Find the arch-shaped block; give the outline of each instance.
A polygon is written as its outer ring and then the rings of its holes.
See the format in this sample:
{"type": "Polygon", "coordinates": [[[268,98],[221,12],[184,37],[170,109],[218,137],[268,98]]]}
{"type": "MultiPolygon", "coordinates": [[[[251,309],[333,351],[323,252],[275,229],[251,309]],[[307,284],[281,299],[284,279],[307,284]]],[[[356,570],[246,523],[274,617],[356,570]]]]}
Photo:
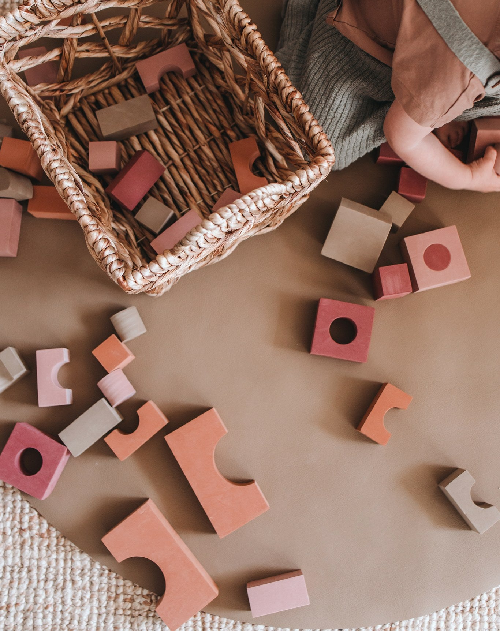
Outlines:
{"type": "Polygon", "coordinates": [[[117,561],[121,562],[131,557],[140,557],[148,559],[157,565],[164,574],[165,582],[165,591],[158,603],[156,612],[172,631],[179,627],[202,609],[218,595],[218,589],[215,583],[153,502],[149,499],[101,539],[104,544],[117,561]]]}
{"type": "Polygon", "coordinates": [[[113,430],[109,435],[104,438],[105,441],[119,459],[123,461],[149,440],[155,434],[167,424],[168,420],[158,407],[153,401],[149,401],[138,409],[139,423],[137,429],[133,432],[128,434],[124,433],[118,429],[113,430]]]}
{"type": "Polygon", "coordinates": [[[391,409],[396,408],[403,409],[407,409],[412,400],[411,396],[400,390],[391,384],[387,383],[383,384],[363,418],[357,430],[375,442],[382,445],[386,445],[391,437],[391,433],[385,428],[384,421],[385,414],[391,409]]]}
{"type": "Polygon", "coordinates": [[[467,470],[461,469],[456,469],[453,473],[440,483],[439,487],[467,523],[470,528],[481,534],[487,530],[500,520],[500,511],[494,506],[484,503],[477,503],[472,500],[471,491],[475,483],[475,479],[467,470]]]}
{"type": "Polygon", "coordinates": [[[169,434],[165,438],[179,464],[218,535],[222,538],[246,524],[270,508],[256,481],[237,483],[227,480],[217,469],[214,456],[215,448],[222,437],[227,434],[227,429],[215,409],[211,409],[187,424],[169,434]]]}
{"type": "Polygon", "coordinates": [[[268,185],[268,180],[264,177],[257,177],[252,171],[253,162],[261,155],[256,141],[252,136],[244,139],[230,143],[229,148],[236,176],[241,194],[244,195],[256,189],[268,185]]]}
{"type": "Polygon", "coordinates": [[[63,388],[58,381],[58,373],[61,367],[70,361],[69,349],[64,348],[57,348],[53,349],[45,349],[36,351],[37,374],[38,404],[39,407],[47,407],[63,405],[68,405],[72,403],[72,390],[63,388]]]}
{"type": "Polygon", "coordinates": [[[193,60],[185,43],[179,45],[166,50],[158,54],[137,62],[136,67],[146,90],[148,94],[158,90],[161,77],[166,73],[172,71],[179,72],[186,79],[196,74],[196,69],[193,60]]]}

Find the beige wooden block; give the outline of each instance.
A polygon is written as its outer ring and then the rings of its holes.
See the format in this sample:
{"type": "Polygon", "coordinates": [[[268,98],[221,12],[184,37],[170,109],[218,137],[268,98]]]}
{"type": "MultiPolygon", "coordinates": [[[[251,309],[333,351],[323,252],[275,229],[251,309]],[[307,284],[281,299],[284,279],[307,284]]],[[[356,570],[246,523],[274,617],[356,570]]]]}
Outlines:
{"type": "Polygon", "coordinates": [[[414,204],[394,191],[393,191],[380,209],[380,211],[388,213],[392,218],[393,229],[397,231],[404,223],[415,208],[415,204],[414,204]]]}
{"type": "Polygon", "coordinates": [[[17,350],[12,347],[6,347],[0,354],[0,393],[4,392],[9,387],[29,373],[29,371],[24,363],[17,350]]]}
{"type": "Polygon", "coordinates": [[[174,211],[153,197],[149,197],[135,216],[136,220],[154,233],[157,234],[163,230],[174,217],[174,211]]]}
{"type": "Polygon", "coordinates": [[[392,218],[388,213],[374,210],[343,197],[322,250],[322,255],[369,273],[373,272],[392,226],[392,218]]]}
{"type": "Polygon", "coordinates": [[[31,199],[33,196],[33,186],[29,178],[4,168],[0,168],[0,198],[6,198],[13,199],[20,201],[31,199]]]}
{"type": "Polygon", "coordinates": [[[97,111],[96,114],[102,134],[103,138],[107,140],[122,140],[155,129],[158,124],[150,99],[147,95],[143,95],[97,111]]]}
{"type": "Polygon", "coordinates": [[[123,310],[122,310],[111,316],[111,322],[115,329],[120,340],[124,343],[126,343],[138,337],[146,332],[146,328],[140,315],[136,307],[132,306],[123,310]]]}

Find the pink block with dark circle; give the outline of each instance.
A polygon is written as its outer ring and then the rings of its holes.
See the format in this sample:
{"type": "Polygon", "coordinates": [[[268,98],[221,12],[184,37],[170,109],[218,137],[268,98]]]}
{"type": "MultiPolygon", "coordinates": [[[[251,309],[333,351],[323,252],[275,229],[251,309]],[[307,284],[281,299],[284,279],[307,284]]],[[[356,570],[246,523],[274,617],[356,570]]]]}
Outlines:
{"type": "Polygon", "coordinates": [[[2,198],[0,201],[0,257],[17,257],[22,216],[22,208],[16,200],[12,199],[2,198]]]}
{"type": "Polygon", "coordinates": [[[405,262],[404,264],[380,267],[376,269],[373,275],[373,279],[374,295],[376,300],[383,300],[403,297],[413,292],[408,266],[405,262]]]}
{"type": "Polygon", "coordinates": [[[398,165],[403,166],[405,163],[392,149],[388,143],[384,143],[379,147],[376,162],[377,164],[398,165]]]}
{"type": "Polygon", "coordinates": [[[146,150],[139,150],[106,188],[106,193],[115,201],[128,210],[132,211],[165,171],[165,167],[151,154],[146,150]]]}
{"type": "MultiPolygon", "coordinates": [[[[26,83],[32,87],[42,83],[52,84],[57,82],[58,68],[57,62],[53,61],[48,61],[29,69],[25,70],[26,83]]],[[[47,49],[44,47],[38,47],[34,48],[26,49],[18,51],[18,58],[20,59],[32,56],[38,57],[47,53],[47,49]]]]}
{"type": "Polygon", "coordinates": [[[64,348],[57,348],[53,349],[45,349],[36,351],[38,402],[38,407],[49,407],[63,405],[68,405],[72,403],[72,390],[61,387],[58,381],[58,373],[61,367],[70,361],[69,349],[64,348]]]}
{"type": "Polygon", "coordinates": [[[0,479],[22,491],[38,499],[46,499],[54,489],[59,478],[71,454],[66,447],[44,432],[26,423],[21,422],[16,424],[0,456],[0,479]],[[34,449],[40,453],[42,460],[42,465],[39,471],[33,475],[28,475],[23,471],[22,462],[23,452],[28,449],[34,449]]]}
{"type": "Polygon", "coordinates": [[[300,570],[247,583],[247,590],[252,616],[255,618],[308,605],[310,604],[305,578],[300,570]]]}
{"type": "Polygon", "coordinates": [[[240,191],[242,195],[247,194],[256,189],[268,185],[267,178],[256,176],[252,171],[252,166],[256,159],[260,157],[260,152],[256,140],[252,136],[244,139],[230,143],[229,148],[235,173],[240,191]]]}
{"type": "Polygon", "coordinates": [[[151,246],[158,254],[162,254],[166,250],[170,250],[190,232],[194,228],[201,224],[202,220],[196,211],[191,209],[160,234],[160,235],[151,242],[151,246]]]}
{"type": "Polygon", "coordinates": [[[372,307],[321,298],[319,303],[314,334],[311,349],[311,354],[324,356],[351,361],[363,363],[367,362],[375,311],[372,307]],[[349,344],[341,344],[336,342],[331,338],[330,329],[333,322],[338,319],[345,319],[351,321],[355,328],[355,337],[349,344]]]}
{"type": "Polygon", "coordinates": [[[420,203],[425,199],[427,187],[427,179],[409,167],[402,167],[399,174],[398,186],[397,193],[414,203],[420,203]]]}
{"type": "Polygon", "coordinates": [[[468,279],[471,275],[456,226],[450,226],[444,228],[405,238],[400,244],[403,256],[408,265],[413,288],[415,292],[443,286],[468,279]]]}
{"type": "Polygon", "coordinates": [[[228,187],[224,192],[212,208],[212,212],[216,212],[218,209],[233,203],[238,199],[242,198],[242,194],[238,193],[232,189],[228,187]]]}
{"type": "Polygon", "coordinates": [[[116,407],[133,396],[136,392],[134,388],[122,370],[116,370],[108,374],[97,383],[97,385],[112,407],[116,407]]]}
{"type": "Polygon", "coordinates": [[[172,71],[182,73],[183,77],[187,78],[196,74],[196,68],[187,46],[183,43],[146,59],[136,62],[136,68],[148,94],[158,90],[161,77],[166,73],[172,71]]]}
{"type": "Polygon", "coordinates": [[[121,163],[121,151],[120,146],[117,141],[93,141],[89,143],[89,170],[96,174],[110,174],[119,171],[121,163]]]}

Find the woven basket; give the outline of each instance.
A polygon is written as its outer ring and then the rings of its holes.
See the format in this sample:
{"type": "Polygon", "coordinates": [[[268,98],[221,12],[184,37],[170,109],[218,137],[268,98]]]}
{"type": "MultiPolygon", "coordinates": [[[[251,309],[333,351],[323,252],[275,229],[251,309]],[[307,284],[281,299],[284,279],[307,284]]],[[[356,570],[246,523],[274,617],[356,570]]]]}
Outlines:
{"type": "Polygon", "coordinates": [[[237,0],[80,0],[29,0],[13,12],[0,18],[0,88],[15,116],[40,157],[43,167],[82,227],[89,250],[101,268],[127,293],[161,294],[186,273],[227,256],[238,243],[251,236],[275,228],[305,200],[309,193],[329,172],[335,160],[330,142],[237,0]],[[127,162],[139,149],[146,149],[165,165],[166,171],[149,193],[181,215],[194,207],[204,220],[173,248],[157,256],[149,244],[153,236],[135,220],[133,214],[120,208],[106,196],[105,189],[111,178],[88,173],[88,141],[103,139],[95,115],[96,110],[146,93],[135,68],[135,62],[185,41],[196,63],[197,74],[188,80],[173,72],[162,77],[160,90],[150,95],[159,124],[158,129],[121,141],[122,157],[127,162]],[[255,168],[270,183],[212,214],[211,208],[226,188],[238,189],[227,145],[248,135],[256,138],[262,155],[255,168]],[[50,60],[59,60],[58,83],[28,87],[17,73],[50,60]],[[41,38],[52,38],[56,46],[40,57],[15,58],[20,47],[32,46],[41,38]],[[102,65],[90,74],[76,76],[80,58],[92,58],[102,65]]]}

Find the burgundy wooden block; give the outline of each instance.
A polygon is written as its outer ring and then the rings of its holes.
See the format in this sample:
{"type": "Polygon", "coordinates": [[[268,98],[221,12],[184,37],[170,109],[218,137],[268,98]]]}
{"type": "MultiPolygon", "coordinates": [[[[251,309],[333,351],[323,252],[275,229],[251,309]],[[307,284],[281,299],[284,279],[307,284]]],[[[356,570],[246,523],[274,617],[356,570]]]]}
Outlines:
{"type": "Polygon", "coordinates": [[[377,164],[399,165],[403,166],[405,163],[392,149],[387,142],[380,145],[378,151],[376,161],[377,164]]]}
{"type": "MultiPolygon", "coordinates": [[[[56,61],[49,61],[28,69],[24,71],[27,84],[32,87],[42,83],[52,84],[57,82],[58,69],[58,65],[56,61]]],[[[20,59],[32,56],[37,57],[47,53],[47,49],[43,46],[34,48],[20,50],[18,53],[18,58],[20,59]]]]}
{"type": "Polygon", "coordinates": [[[456,149],[450,149],[450,152],[458,159],[462,162],[464,162],[465,158],[465,152],[462,150],[458,149],[454,148],[456,149]]]}
{"type": "Polygon", "coordinates": [[[93,141],[89,143],[89,170],[94,173],[99,174],[110,174],[119,171],[121,163],[121,148],[117,141],[93,141]]]}
{"type": "Polygon", "coordinates": [[[310,354],[325,356],[362,363],[367,362],[375,311],[372,307],[321,298],[319,303],[314,334],[310,354]],[[350,344],[341,344],[334,341],[330,334],[330,328],[333,322],[338,319],[348,319],[355,325],[356,335],[350,344]]]}
{"type": "Polygon", "coordinates": [[[187,233],[197,226],[201,224],[202,219],[195,210],[191,209],[160,234],[157,238],[151,241],[151,245],[158,254],[163,254],[164,251],[171,249],[185,237],[187,233]]]}
{"type": "Polygon", "coordinates": [[[0,257],[15,257],[17,256],[22,216],[22,208],[18,202],[14,199],[0,198],[0,257]]]}
{"type": "Polygon", "coordinates": [[[373,279],[374,295],[376,300],[383,300],[402,297],[409,294],[413,291],[407,263],[403,264],[380,267],[376,269],[373,275],[373,279]]]}
{"type": "Polygon", "coordinates": [[[230,188],[227,188],[212,208],[212,212],[216,212],[219,209],[223,207],[233,203],[238,199],[242,198],[242,194],[237,192],[230,188]]]}
{"type": "Polygon", "coordinates": [[[106,193],[115,201],[127,210],[132,211],[165,171],[165,167],[151,154],[146,150],[140,150],[134,156],[106,188],[106,193]]]}
{"type": "Polygon", "coordinates": [[[470,163],[484,156],[487,146],[494,145],[500,142],[500,116],[495,116],[491,117],[483,117],[472,120],[469,145],[467,157],[467,162],[470,163]]]}
{"type": "Polygon", "coordinates": [[[166,73],[172,71],[178,72],[182,74],[185,79],[196,74],[196,69],[193,60],[185,43],[166,50],[158,54],[143,60],[138,61],[135,65],[148,94],[158,90],[161,77],[166,73]]]}
{"type": "Polygon", "coordinates": [[[26,493],[39,499],[45,499],[51,494],[71,454],[66,447],[44,432],[26,423],[21,422],[16,424],[0,456],[0,479],[26,493]],[[33,475],[28,475],[23,471],[22,462],[23,452],[30,448],[39,452],[42,458],[42,465],[39,471],[33,475]]]}
{"type": "Polygon", "coordinates": [[[419,203],[425,198],[427,187],[427,179],[409,167],[402,167],[399,174],[398,187],[397,193],[414,203],[419,203]]]}
{"type": "Polygon", "coordinates": [[[244,139],[230,143],[229,148],[236,176],[241,194],[245,195],[256,189],[268,185],[267,178],[257,176],[253,173],[252,168],[253,164],[260,156],[260,152],[256,140],[252,136],[244,139]]]}

